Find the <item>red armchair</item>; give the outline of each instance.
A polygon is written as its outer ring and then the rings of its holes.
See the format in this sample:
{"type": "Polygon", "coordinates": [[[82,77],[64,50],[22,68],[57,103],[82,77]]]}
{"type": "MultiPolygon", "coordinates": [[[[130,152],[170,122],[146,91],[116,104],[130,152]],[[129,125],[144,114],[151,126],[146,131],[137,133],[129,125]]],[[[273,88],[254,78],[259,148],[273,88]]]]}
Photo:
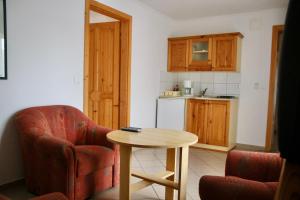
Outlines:
{"type": "Polygon", "coordinates": [[[85,199],[94,193],[100,191],[110,188],[118,184],[119,180],[119,150],[118,146],[107,141],[106,134],[111,130],[97,125],[76,108],[68,106],[44,106],[42,107],[34,107],[23,110],[16,114],[15,121],[17,129],[20,134],[21,146],[23,156],[26,184],[29,191],[40,195],[52,192],[62,192],[71,200],[85,199]]]}
{"type": "Polygon", "coordinates": [[[225,177],[213,176],[204,176],[200,179],[199,188],[199,192],[201,200],[215,200],[219,199],[226,200],[271,200],[274,198],[278,183],[282,164],[282,160],[278,154],[273,153],[251,152],[232,150],[234,151],[229,152],[227,156],[225,171],[225,177]]]}

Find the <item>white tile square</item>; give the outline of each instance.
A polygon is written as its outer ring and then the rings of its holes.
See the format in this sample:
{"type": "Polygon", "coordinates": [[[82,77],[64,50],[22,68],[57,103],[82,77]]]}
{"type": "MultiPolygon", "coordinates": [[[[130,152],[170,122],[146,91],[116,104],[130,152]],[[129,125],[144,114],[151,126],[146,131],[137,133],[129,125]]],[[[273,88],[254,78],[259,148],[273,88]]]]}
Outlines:
{"type": "Polygon", "coordinates": [[[227,76],[227,83],[240,83],[241,79],[241,77],[240,73],[236,73],[230,72],[232,73],[228,73],[227,76]]]}
{"type": "Polygon", "coordinates": [[[214,83],[227,83],[227,73],[223,72],[216,72],[214,75],[214,83]]]}
{"type": "Polygon", "coordinates": [[[173,88],[175,84],[172,83],[174,82],[160,82],[160,92],[163,92],[169,90],[173,90],[173,88]]]}
{"type": "Polygon", "coordinates": [[[193,83],[194,95],[196,96],[200,95],[201,87],[201,83],[199,82],[195,82],[193,83]]]}
{"type": "Polygon", "coordinates": [[[225,86],[228,86],[224,83],[218,84],[220,83],[216,83],[215,85],[214,83],[214,95],[226,95],[227,93],[227,87],[225,86]]]}
{"type": "Polygon", "coordinates": [[[200,82],[200,73],[198,72],[191,72],[190,75],[190,80],[193,82],[200,82]]]}
{"type": "Polygon", "coordinates": [[[228,95],[237,96],[240,94],[240,84],[227,84],[227,93],[228,95]]]}
{"type": "Polygon", "coordinates": [[[213,83],[214,81],[214,73],[212,72],[201,72],[200,77],[200,82],[203,83],[213,83]]]}
{"type": "Polygon", "coordinates": [[[186,72],[180,72],[182,73],[178,73],[178,80],[179,82],[183,82],[185,80],[190,80],[191,78],[190,77],[190,73],[186,72]]]}

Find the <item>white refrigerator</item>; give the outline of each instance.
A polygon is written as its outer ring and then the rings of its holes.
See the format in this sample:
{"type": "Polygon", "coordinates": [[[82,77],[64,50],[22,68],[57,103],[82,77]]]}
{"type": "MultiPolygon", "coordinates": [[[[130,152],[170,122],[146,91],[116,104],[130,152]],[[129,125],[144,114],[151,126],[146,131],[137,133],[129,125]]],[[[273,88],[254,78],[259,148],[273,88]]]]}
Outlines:
{"type": "Polygon", "coordinates": [[[157,100],[157,104],[156,127],[159,128],[171,129],[180,130],[184,130],[185,122],[185,99],[183,98],[160,98],[157,100]]]}

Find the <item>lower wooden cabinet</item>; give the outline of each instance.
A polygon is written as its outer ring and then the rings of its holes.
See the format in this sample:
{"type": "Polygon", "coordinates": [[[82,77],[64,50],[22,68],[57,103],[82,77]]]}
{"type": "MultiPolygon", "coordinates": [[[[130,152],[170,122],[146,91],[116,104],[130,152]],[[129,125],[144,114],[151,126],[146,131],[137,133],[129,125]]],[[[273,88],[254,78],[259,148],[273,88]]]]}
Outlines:
{"type": "Polygon", "coordinates": [[[236,136],[237,114],[237,100],[208,100],[190,99],[187,100],[186,123],[186,131],[196,134],[198,137],[198,143],[203,144],[209,145],[220,146],[231,148],[235,145],[236,136]]]}

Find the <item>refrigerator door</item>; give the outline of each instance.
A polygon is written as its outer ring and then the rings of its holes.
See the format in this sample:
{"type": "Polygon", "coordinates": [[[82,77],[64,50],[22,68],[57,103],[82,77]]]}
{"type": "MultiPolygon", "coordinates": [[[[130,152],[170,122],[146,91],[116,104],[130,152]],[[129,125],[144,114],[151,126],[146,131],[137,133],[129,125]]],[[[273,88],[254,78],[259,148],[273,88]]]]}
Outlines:
{"type": "Polygon", "coordinates": [[[178,130],[184,130],[185,120],[185,99],[158,99],[157,102],[157,119],[156,117],[157,123],[157,128],[173,129],[178,130]]]}

